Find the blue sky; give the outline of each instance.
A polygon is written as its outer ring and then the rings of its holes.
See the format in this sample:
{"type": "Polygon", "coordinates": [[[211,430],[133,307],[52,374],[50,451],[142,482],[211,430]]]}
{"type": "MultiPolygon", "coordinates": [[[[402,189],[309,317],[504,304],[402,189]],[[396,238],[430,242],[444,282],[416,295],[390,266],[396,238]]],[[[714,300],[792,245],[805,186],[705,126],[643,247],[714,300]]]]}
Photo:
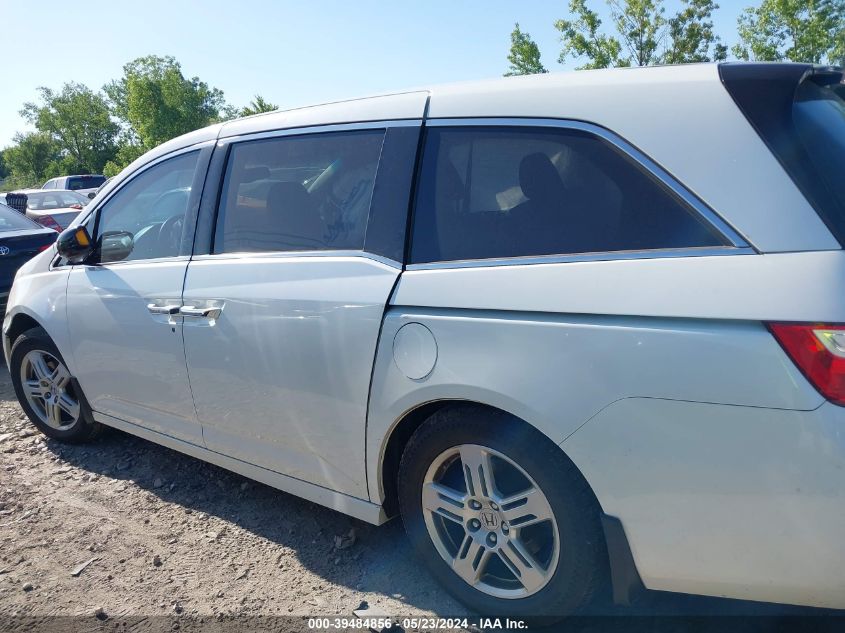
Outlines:
{"type": "MultiPolygon", "coordinates": [[[[557,64],[560,46],[554,20],[567,17],[568,0],[428,0],[421,2],[358,0],[263,0],[209,0],[190,2],[183,0],[100,1],[70,2],[63,0],[0,0],[0,27],[6,36],[0,66],[0,148],[9,145],[15,132],[28,129],[18,113],[24,101],[34,100],[39,85],[57,88],[70,79],[97,88],[120,75],[123,64],[143,54],[173,55],[181,62],[184,74],[197,77],[223,90],[229,102],[242,107],[257,93],[284,108],[435,83],[499,76],[506,70],[509,35],[516,20],[539,44],[545,66],[554,71],[571,69],[575,64],[557,64]]],[[[729,45],[735,42],[737,16],[752,0],[723,0],[715,16],[716,30],[729,45]]],[[[592,0],[590,4],[606,16],[605,0],[592,0]]],[[[667,13],[679,6],[677,0],[666,0],[667,13]]]]}

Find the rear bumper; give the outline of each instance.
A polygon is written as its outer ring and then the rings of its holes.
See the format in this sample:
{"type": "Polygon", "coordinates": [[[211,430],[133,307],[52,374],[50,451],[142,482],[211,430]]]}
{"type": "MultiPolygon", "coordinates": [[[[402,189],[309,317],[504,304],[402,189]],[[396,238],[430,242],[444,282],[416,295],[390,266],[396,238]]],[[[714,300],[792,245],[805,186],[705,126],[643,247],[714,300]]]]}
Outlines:
{"type": "Polygon", "coordinates": [[[845,408],[826,403],[812,411],[780,410],[628,397],[607,407],[561,445],[594,489],[604,512],[620,519],[638,575],[649,589],[840,609],[845,607],[845,408]]]}

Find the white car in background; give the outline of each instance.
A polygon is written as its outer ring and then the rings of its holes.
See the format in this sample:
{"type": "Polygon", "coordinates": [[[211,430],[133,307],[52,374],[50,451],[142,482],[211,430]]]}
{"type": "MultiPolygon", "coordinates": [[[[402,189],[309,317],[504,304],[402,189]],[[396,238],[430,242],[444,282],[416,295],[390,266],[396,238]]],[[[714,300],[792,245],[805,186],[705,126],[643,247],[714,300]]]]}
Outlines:
{"type": "Polygon", "coordinates": [[[90,200],[87,196],[75,191],[63,190],[47,191],[36,189],[19,191],[27,196],[27,206],[26,215],[40,224],[59,232],[68,227],[71,223],[90,200]]]}
{"type": "Polygon", "coordinates": [[[48,180],[41,188],[45,190],[67,190],[76,191],[92,199],[98,188],[106,181],[106,177],[100,174],[84,174],[58,177],[48,180]]]}

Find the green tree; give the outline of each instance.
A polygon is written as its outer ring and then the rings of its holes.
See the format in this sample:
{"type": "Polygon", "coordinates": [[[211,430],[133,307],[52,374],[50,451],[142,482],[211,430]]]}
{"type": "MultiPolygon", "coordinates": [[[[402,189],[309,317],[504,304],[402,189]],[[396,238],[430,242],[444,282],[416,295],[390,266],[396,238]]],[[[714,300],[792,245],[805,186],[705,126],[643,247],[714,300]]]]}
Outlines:
{"type": "Polygon", "coordinates": [[[123,77],[108,84],[104,88],[112,104],[112,112],[123,124],[123,144],[134,145],[145,151],[177,136],[203,127],[222,119],[225,103],[222,91],[211,87],[197,77],[187,78],[182,73],[181,65],[172,57],[150,55],[136,59],[125,65],[123,77]]]}
{"type": "Polygon", "coordinates": [[[64,85],[58,93],[46,87],[38,88],[41,103],[27,102],[19,113],[40,132],[48,135],[57,143],[65,160],[65,165],[69,172],[99,173],[107,161],[115,157],[118,125],[111,120],[106,99],[83,85],[71,82],[64,85]]]}
{"type": "Polygon", "coordinates": [[[261,113],[269,112],[279,109],[278,105],[266,101],[262,96],[257,94],[253,100],[248,105],[244,107],[238,112],[238,116],[248,116],[261,113]]]}
{"type": "Polygon", "coordinates": [[[523,33],[520,28],[518,23],[515,23],[514,29],[511,33],[511,47],[507,58],[510,64],[509,70],[503,75],[508,76],[525,75],[547,73],[547,69],[542,65],[539,48],[528,33],[523,33]]]}
{"type": "Polygon", "coordinates": [[[62,149],[58,142],[49,133],[39,132],[32,132],[27,134],[17,133],[14,138],[14,145],[4,150],[3,159],[9,174],[4,186],[9,189],[32,187],[40,187],[45,181],[51,177],[59,175],[62,168],[62,149]]]}
{"type": "Polygon", "coordinates": [[[720,7],[712,0],[683,0],[684,7],[674,16],[668,20],[668,45],[663,57],[663,63],[672,64],[719,61],[727,59],[727,48],[714,32],[712,13],[720,7]]]}
{"type": "Polygon", "coordinates": [[[681,0],[682,6],[679,12],[667,18],[663,0],[608,0],[612,25],[612,33],[604,32],[599,15],[587,6],[587,0],[570,0],[569,8],[573,19],[556,21],[555,26],[561,34],[562,48],[558,62],[565,63],[570,59],[587,61],[577,69],[637,66],[684,63],[726,59],[727,50],[713,31],[712,13],[719,7],[712,0],[681,0]]]}
{"type": "Polygon", "coordinates": [[[618,39],[600,32],[602,22],[597,13],[589,9],[586,4],[586,0],[570,0],[569,9],[574,19],[570,20],[559,20],[555,21],[555,27],[561,34],[562,49],[559,58],[560,63],[566,63],[567,58],[585,59],[588,61],[577,69],[595,69],[630,65],[621,55],[622,45],[618,39]]]}
{"type": "Polygon", "coordinates": [[[665,10],[660,0],[609,0],[610,9],[613,22],[624,48],[629,56],[627,65],[644,66],[661,62],[659,48],[665,35],[665,10]]]}
{"type": "Polygon", "coordinates": [[[839,64],[845,61],[845,3],[841,0],[763,0],[759,6],[746,8],[738,19],[738,31],[740,42],[731,49],[737,57],[744,60],[775,61],[787,60],[799,62],[839,64]]]}

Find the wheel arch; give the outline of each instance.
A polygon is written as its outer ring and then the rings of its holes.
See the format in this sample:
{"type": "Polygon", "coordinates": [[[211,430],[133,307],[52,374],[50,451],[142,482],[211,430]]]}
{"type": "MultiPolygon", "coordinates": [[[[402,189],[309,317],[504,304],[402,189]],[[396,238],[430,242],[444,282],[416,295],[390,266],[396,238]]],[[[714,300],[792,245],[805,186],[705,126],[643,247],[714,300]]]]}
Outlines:
{"type": "MultiPolygon", "coordinates": [[[[422,403],[404,412],[386,434],[379,466],[380,486],[383,493],[383,508],[389,518],[398,514],[398,496],[397,483],[400,460],[409,440],[420,425],[436,412],[448,407],[478,407],[504,413],[536,429],[535,425],[510,412],[486,403],[465,399],[442,399],[422,403]]],[[[622,522],[616,517],[606,514],[595,492],[582,471],[569,457],[561,445],[555,443],[562,454],[568,459],[584,481],[601,516],[603,535],[613,602],[617,604],[628,605],[645,589],[638,572],[622,522]]]]}
{"type": "MultiPolygon", "coordinates": [[[[412,435],[423,422],[436,412],[447,407],[478,407],[506,414],[521,422],[541,432],[537,427],[522,417],[499,407],[483,402],[467,399],[439,399],[419,404],[403,413],[389,429],[382,444],[381,458],[379,464],[380,487],[383,493],[383,506],[388,516],[395,516],[398,512],[398,499],[396,485],[400,460],[406,446],[412,435]]],[[[575,467],[592,491],[592,488],[581,470],[573,463],[575,467]]],[[[564,450],[559,444],[555,443],[560,451],[569,459],[564,450]]],[[[600,510],[601,505],[593,491],[593,496],[600,510]]]]}
{"type": "Polygon", "coordinates": [[[35,318],[29,314],[24,312],[19,312],[12,317],[8,328],[4,333],[4,348],[7,365],[11,352],[11,348],[16,339],[24,332],[34,328],[39,328],[44,329],[43,325],[35,318]]]}

